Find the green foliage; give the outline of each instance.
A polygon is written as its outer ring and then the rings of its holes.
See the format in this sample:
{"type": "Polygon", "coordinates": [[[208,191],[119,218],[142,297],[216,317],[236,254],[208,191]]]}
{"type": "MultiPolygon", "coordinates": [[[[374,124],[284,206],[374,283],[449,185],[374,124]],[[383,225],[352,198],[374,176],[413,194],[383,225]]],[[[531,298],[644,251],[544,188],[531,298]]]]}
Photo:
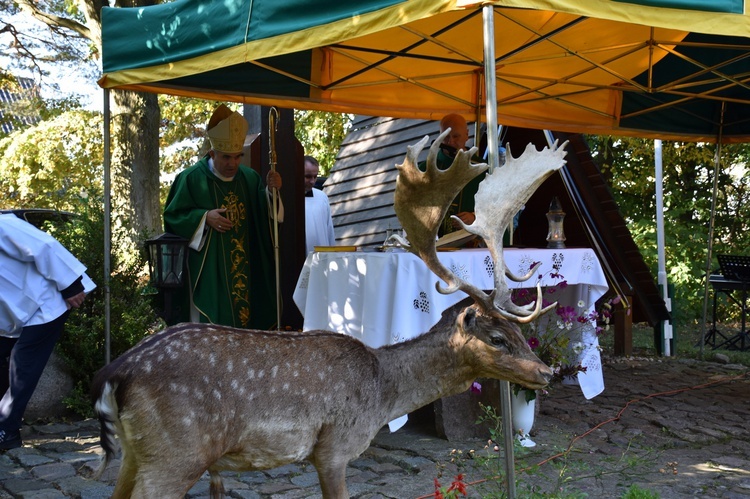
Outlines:
{"type": "Polygon", "coordinates": [[[33,207],[77,211],[81,201],[93,193],[101,191],[103,153],[102,118],[100,113],[78,109],[72,109],[57,114],[49,112],[51,118],[36,125],[14,133],[0,141],[0,195],[4,200],[4,207],[33,207]]]}
{"type": "MultiPolygon", "coordinates": [[[[67,321],[64,333],[56,348],[70,369],[76,388],[75,393],[65,401],[67,406],[83,416],[91,416],[92,406],[88,395],[91,380],[95,372],[104,365],[106,356],[105,333],[105,289],[104,266],[104,214],[99,203],[85,205],[74,222],[50,232],[87,267],[87,273],[97,285],[96,289],[88,295],[82,307],[72,313],[67,321]]],[[[110,335],[110,358],[115,359],[145,336],[159,322],[148,298],[142,294],[145,283],[143,274],[144,254],[139,254],[132,263],[122,263],[113,252],[111,264],[112,272],[110,283],[111,320],[110,335]]],[[[112,243],[114,248],[119,242],[116,234],[112,243]]]]}
{"type": "Polygon", "coordinates": [[[220,102],[190,98],[159,95],[159,104],[161,113],[160,136],[160,146],[161,150],[160,167],[162,173],[171,173],[182,170],[196,162],[199,157],[206,152],[208,145],[205,141],[205,128],[213,112],[220,102]]]}
{"type": "MultiPolygon", "coordinates": [[[[666,272],[669,282],[675,285],[676,295],[674,302],[677,318],[693,322],[701,317],[708,245],[716,148],[715,144],[668,142],[662,144],[666,272]]],[[[603,136],[587,136],[594,158],[609,182],[618,205],[643,256],[655,276],[657,272],[656,209],[654,177],[654,146],[652,140],[603,136]]],[[[747,253],[746,249],[750,243],[750,231],[747,224],[750,219],[750,172],[747,167],[748,145],[722,145],[720,167],[717,178],[718,194],[715,217],[714,253],[747,253]]],[[[717,268],[715,257],[709,268],[717,268]]]]}
{"type": "Polygon", "coordinates": [[[658,499],[660,496],[656,493],[640,487],[636,485],[631,485],[627,491],[622,495],[622,499],[658,499]]]}
{"type": "Polygon", "coordinates": [[[340,147],[351,126],[353,115],[318,111],[305,111],[295,110],[295,135],[301,143],[304,148],[306,155],[310,155],[316,158],[320,164],[321,175],[327,175],[334,163],[340,147]]]}

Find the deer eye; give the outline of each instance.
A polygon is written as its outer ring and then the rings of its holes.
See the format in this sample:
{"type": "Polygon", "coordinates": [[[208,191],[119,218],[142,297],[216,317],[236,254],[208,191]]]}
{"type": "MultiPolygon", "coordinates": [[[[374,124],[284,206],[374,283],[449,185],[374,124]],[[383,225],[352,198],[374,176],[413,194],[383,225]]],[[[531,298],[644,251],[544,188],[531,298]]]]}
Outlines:
{"type": "Polygon", "coordinates": [[[507,344],[504,338],[500,335],[491,335],[490,340],[491,344],[495,346],[507,347],[507,344]]]}

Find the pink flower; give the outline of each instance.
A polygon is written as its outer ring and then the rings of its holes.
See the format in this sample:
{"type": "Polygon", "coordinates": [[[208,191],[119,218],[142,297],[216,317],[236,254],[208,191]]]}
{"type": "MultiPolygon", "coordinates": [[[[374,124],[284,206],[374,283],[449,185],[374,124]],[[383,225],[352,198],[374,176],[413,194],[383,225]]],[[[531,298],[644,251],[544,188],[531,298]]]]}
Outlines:
{"type": "Polygon", "coordinates": [[[472,393],[479,394],[481,394],[482,388],[481,384],[475,381],[472,384],[470,389],[472,393]]]}
{"type": "Polygon", "coordinates": [[[577,316],[576,312],[574,308],[570,306],[560,307],[556,308],[556,312],[563,322],[568,323],[572,322],[576,320],[577,316]]]}
{"type": "Polygon", "coordinates": [[[527,341],[527,343],[532,350],[538,348],[540,343],[538,338],[536,337],[530,337],[527,341]]]}

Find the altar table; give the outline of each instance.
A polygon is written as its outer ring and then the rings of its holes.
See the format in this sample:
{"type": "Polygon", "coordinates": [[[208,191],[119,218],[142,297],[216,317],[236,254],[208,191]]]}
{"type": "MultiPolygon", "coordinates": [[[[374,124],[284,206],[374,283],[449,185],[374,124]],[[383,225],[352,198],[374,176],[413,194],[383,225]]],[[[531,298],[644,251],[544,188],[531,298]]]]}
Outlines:
{"type": "MultiPolygon", "coordinates": [[[[374,348],[410,339],[428,331],[440,318],[443,311],[466,297],[461,291],[446,295],[439,293],[434,284],[440,280],[419,258],[407,252],[315,252],[308,255],[292,298],[304,317],[304,330],[322,329],[352,335],[374,348]]],[[[564,249],[504,249],[505,266],[518,276],[526,274],[536,261],[542,264],[528,281],[520,283],[507,280],[510,288],[534,288],[539,281],[542,286],[552,286],[560,283],[562,276],[569,286],[556,292],[553,299],[564,305],[576,306],[582,304],[591,312],[596,302],[609,288],[597,257],[591,249],[583,248],[564,249]]],[[[437,253],[440,261],[457,275],[481,289],[493,289],[494,264],[487,249],[465,249],[465,250],[437,253]]],[[[571,338],[571,343],[579,341],[582,348],[579,358],[588,371],[578,374],[578,382],[586,399],[600,394],[604,387],[598,340],[593,325],[582,329],[580,339],[571,338]]]]}

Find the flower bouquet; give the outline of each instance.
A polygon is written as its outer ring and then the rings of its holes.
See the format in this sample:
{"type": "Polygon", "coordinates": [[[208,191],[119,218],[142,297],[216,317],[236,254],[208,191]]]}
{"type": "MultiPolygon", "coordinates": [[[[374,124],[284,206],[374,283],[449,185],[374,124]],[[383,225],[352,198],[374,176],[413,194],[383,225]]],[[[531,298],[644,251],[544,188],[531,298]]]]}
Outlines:
{"type": "MultiPolygon", "coordinates": [[[[598,310],[595,304],[589,304],[580,299],[572,306],[559,304],[552,310],[530,323],[522,326],[522,330],[530,347],[539,358],[553,369],[554,375],[552,382],[575,378],[579,372],[586,372],[586,368],[581,362],[582,355],[588,348],[598,348],[598,338],[609,329],[612,316],[612,306],[620,301],[619,297],[602,302],[598,310]]],[[[570,299],[564,300],[568,287],[567,282],[562,275],[554,271],[548,276],[557,282],[553,285],[544,288],[542,300],[544,308],[556,301],[570,303],[570,299]]],[[[513,292],[514,302],[520,305],[530,304],[537,299],[535,289],[518,289],[513,292]]],[[[535,396],[535,391],[527,391],[527,400],[532,400],[535,396]]],[[[522,388],[514,385],[514,392],[517,393],[522,388]]]]}

